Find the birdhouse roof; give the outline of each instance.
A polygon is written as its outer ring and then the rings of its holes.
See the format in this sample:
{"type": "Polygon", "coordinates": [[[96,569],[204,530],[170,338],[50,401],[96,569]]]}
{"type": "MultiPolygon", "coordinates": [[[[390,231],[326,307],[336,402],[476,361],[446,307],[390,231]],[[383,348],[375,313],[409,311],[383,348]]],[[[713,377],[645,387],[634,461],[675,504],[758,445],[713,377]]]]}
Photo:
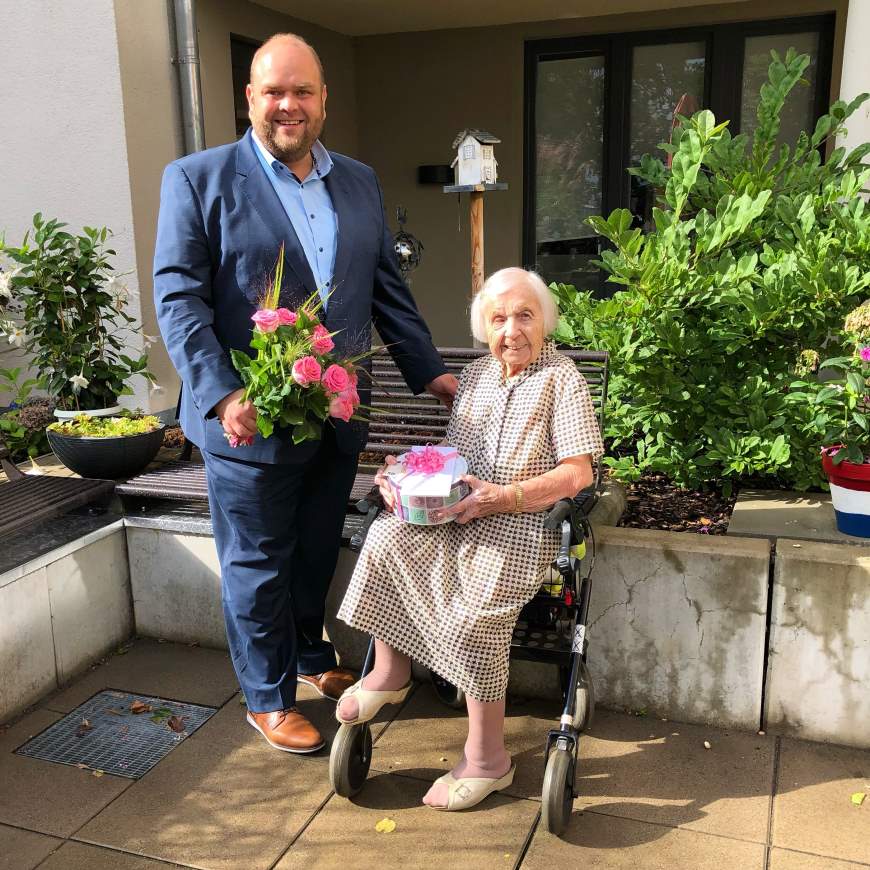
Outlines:
{"type": "Polygon", "coordinates": [[[458,133],[453,142],[452,147],[456,148],[466,137],[471,136],[481,143],[488,144],[501,143],[500,139],[488,132],[475,129],[465,129],[458,133]]]}

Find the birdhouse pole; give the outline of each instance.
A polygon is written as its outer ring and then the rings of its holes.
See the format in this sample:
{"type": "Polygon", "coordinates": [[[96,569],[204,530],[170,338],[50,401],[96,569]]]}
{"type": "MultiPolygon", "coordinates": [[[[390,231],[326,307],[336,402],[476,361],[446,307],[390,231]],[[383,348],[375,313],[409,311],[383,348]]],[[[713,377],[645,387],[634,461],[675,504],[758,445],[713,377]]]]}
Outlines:
{"type": "Polygon", "coordinates": [[[470,193],[470,228],[471,250],[471,283],[472,295],[476,295],[483,285],[485,272],[484,265],[484,192],[475,190],[470,193]]]}

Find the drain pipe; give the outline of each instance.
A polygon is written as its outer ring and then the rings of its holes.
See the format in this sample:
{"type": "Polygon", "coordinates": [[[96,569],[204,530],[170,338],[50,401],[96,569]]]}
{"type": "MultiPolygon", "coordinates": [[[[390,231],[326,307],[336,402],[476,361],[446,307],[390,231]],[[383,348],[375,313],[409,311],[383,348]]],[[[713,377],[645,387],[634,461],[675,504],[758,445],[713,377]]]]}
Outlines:
{"type": "Polygon", "coordinates": [[[172,17],[175,34],[175,55],[174,62],[177,66],[180,95],[185,154],[203,150],[205,145],[199,57],[195,9],[195,0],[171,0],[173,13],[172,17]]]}

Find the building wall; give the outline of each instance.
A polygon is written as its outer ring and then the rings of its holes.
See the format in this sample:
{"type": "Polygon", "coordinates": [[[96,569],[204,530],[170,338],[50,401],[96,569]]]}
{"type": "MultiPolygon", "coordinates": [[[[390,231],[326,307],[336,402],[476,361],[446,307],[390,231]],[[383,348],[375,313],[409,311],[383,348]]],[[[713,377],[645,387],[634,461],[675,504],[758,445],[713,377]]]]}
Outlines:
{"type": "MultiPolygon", "coordinates": [[[[407,229],[425,245],[422,264],[412,275],[412,288],[438,344],[466,344],[470,341],[467,318],[470,283],[470,249],[467,196],[445,195],[437,185],[417,185],[417,165],[449,163],[454,156],[450,146],[456,132],[467,126],[488,130],[503,139],[496,147],[500,181],[509,183],[509,190],[485,195],[485,273],[522,262],[522,246],[524,41],[530,39],[708,24],[712,22],[784,17],[835,10],[839,12],[834,52],[833,94],[839,92],[839,60],[842,56],[846,0],[769,0],[763,3],[702,5],[692,8],[517,25],[359,37],[356,44],[360,159],[376,167],[382,182],[388,216],[395,227],[395,208],[400,204],[408,209],[407,229]]],[[[629,8],[627,3],[616,3],[609,8],[629,8]]]]}
{"type": "MultiPolygon", "coordinates": [[[[83,226],[107,226],[114,231],[112,246],[117,252],[114,263],[118,272],[135,271],[127,280],[131,290],[130,313],[138,318],[136,256],[119,59],[112,0],[32,0],[26,3],[0,3],[0,81],[0,116],[5,120],[0,128],[0,192],[0,233],[10,245],[20,243],[35,211],[63,220],[76,232],[83,226]]],[[[23,359],[7,345],[0,347],[0,366],[9,367],[23,359]]]]}

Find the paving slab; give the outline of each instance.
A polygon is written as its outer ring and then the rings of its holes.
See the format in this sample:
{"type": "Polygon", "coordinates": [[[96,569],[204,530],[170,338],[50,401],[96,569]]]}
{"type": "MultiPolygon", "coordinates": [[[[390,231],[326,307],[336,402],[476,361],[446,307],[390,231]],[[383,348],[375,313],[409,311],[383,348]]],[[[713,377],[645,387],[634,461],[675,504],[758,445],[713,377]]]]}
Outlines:
{"type": "Polygon", "coordinates": [[[169,864],[147,858],[76,842],[69,841],[40,866],[39,870],[169,870],[174,867],[185,867],[174,863],[169,864]]]}
{"type": "Polygon", "coordinates": [[[599,710],[590,733],[582,738],[577,773],[575,807],[636,820],[760,842],[766,842],[770,798],[773,782],[774,739],[767,736],[664,721],[650,717],[634,717],[599,710]],[[705,740],[712,746],[709,750],[704,747],[705,740]]]}
{"type": "Polygon", "coordinates": [[[0,825],[0,870],[33,870],[47,856],[61,845],[63,841],[58,839],[41,834],[4,825],[0,825]]]}
{"type": "Polygon", "coordinates": [[[771,840],[773,845],[822,856],[870,865],[870,751],[782,739],[773,812],[771,840]],[[860,807],[851,803],[851,795],[857,792],[866,792],[868,796],[860,807]]]}
{"type": "Polygon", "coordinates": [[[671,828],[589,812],[580,813],[575,811],[562,838],[558,838],[538,828],[522,866],[523,870],[553,870],[557,868],[606,868],[610,870],[699,870],[703,868],[732,867],[741,870],[763,870],[765,849],[763,845],[703,834],[695,831],[671,828]]]}
{"type": "MultiPolygon", "coordinates": [[[[244,708],[234,699],[113,803],[78,832],[77,839],[159,859],[218,870],[265,870],[277,860],[313,813],[329,797],[328,758],[325,750],[307,757],[280,752],[268,746],[259,733],[244,722],[244,708]]],[[[325,712],[328,705],[320,701],[325,712]]]]}
{"type": "Polygon", "coordinates": [[[775,848],[770,851],[768,870],[865,870],[870,864],[860,864],[792,851],[775,848]]]}
{"type": "Polygon", "coordinates": [[[14,754],[16,748],[60,718],[59,714],[46,710],[37,710],[24,718],[0,735],[0,822],[59,837],[67,837],[124,791],[130,784],[130,780],[106,775],[95,777],[93,772],[66,765],[57,764],[14,754]]]}
{"type": "MultiPolygon", "coordinates": [[[[423,684],[415,693],[373,748],[372,767],[377,770],[412,777],[430,782],[452,768],[461,755],[467,732],[467,717],[464,712],[448,708],[438,700],[431,685],[423,684]]],[[[544,768],[544,751],[548,731],[557,725],[560,709],[553,703],[529,701],[509,704],[506,715],[505,732],[506,747],[517,765],[514,783],[503,793],[516,797],[540,799],[544,768]]]]}
{"type": "Polygon", "coordinates": [[[429,870],[435,865],[453,868],[513,868],[539,810],[535,802],[494,795],[473,811],[460,813],[440,812],[420,804],[426,786],[412,778],[374,772],[361,792],[351,800],[333,797],[277,865],[275,870],[308,870],[315,867],[319,870],[358,868],[393,868],[429,870]],[[396,822],[395,830],[390,833],[378,833],[374,827],[385,817],[396,822]]]}
{"type": "Polygon", "coordinates": [[[727,535],[775,538],[781,537],[849,544],[861,546],[870,546],[870,539],[847,535],[838,531],[829,493],[814,493],[760,490],[742,490],[736,501],[727,531],[727,535]]]}
{"type": "Polygon", "coordinates": [[[102,689],[110,688],[210,706],[221,706],[238,691],[238,682],[227,653],[223,651],[146,639],[139,639],[122,654],[114,654],[64,690],[46,698],[40,705],[46,709],[67,713],[102,689]]]}

